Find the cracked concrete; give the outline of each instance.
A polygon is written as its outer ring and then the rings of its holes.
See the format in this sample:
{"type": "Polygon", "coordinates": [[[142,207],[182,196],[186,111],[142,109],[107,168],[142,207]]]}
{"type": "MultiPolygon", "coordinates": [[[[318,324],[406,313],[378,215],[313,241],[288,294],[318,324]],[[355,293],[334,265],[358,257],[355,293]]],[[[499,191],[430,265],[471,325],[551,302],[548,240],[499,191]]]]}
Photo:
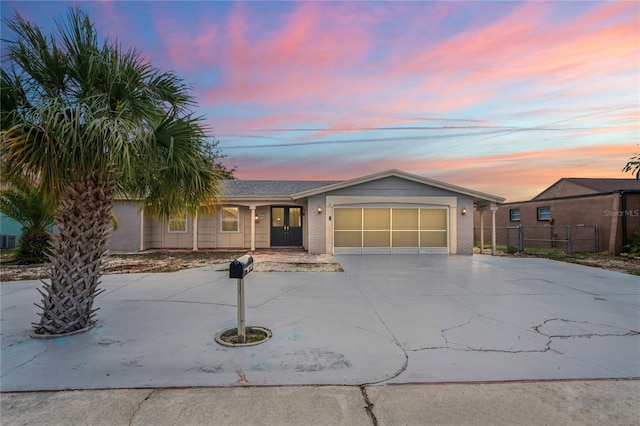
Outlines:
{"type": "Polygon", "coordinates": [[[549,348],[549,339],[540,335],[533,330],[523,329],[512,324],[481,316],[474,316],[468,321],[458,326],[448,329],[442,330],[442,335],[446,342],[446,347],[458,350],[513,353],[532,352],[546,352],[549,348]]]}
{"type": "Polygon", "coordinates": [[[38,281],[1,283],[2,333],[2,391],[210,386],[283,385],[288,384],[359,385],[407,383],[640,377],[640,284],[637,277],[541,259],[496,258],[485,256],[381,256],[340,256],[333,259],[343,266],[345,273],[251,273],[246,280],[247,323],[271,328],[274,337],[261,345],[242,348],[221,347],[212,339],[216,332],[236,326],[236,281],[227,279],[227,274],[209,267],[164,274],[109,275],[103,278],[104,293],[97,299],[99,325],[83,334],[50,340],[33,340],[28,337],[30,323],[37,319],[38,281]]]}
{"type": "MultiPolygon", "coordinates": [[[[546,336],[553,338],[565,338],[576,337],[587,338],[597,336],[601,337],[610,336],[632,336],[640,334],[639,331],[624,329],[603,324],[594,324],[588,321],[574,321],[557,318],[547,320],[539,326],[534,327],[537,332],[546,336]]],[[[640,330],[640,323],[638,327],[640,330]]]]}

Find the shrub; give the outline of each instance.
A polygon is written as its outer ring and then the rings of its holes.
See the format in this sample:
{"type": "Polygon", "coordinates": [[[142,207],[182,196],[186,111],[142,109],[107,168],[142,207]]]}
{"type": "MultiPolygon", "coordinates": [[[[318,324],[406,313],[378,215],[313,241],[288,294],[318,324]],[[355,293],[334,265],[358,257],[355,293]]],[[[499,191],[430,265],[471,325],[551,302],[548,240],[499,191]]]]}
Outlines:
{"type": "Polygon", "coordinates": [[[640,254],[640,229],[635,231],[633,235],[632,242],[624,246],[624,247],[628,252],[630,254],[640,254]]]}
{"type": "Polygon", "coordinates": [[[24,265],[29,264],[43,263],[48,261],[48,254],[50,253],[51,245],[51,236],[46,232],[40,231],[42,232],[33,232],[24,234],[21,238],[14,258],[15,263],[24,265]]]}

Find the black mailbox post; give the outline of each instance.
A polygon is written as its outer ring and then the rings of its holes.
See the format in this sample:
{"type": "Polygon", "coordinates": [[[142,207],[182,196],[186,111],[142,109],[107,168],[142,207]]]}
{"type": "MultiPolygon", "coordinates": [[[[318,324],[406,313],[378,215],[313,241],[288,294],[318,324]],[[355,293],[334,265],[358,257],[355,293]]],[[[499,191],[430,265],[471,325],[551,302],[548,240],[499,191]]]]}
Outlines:
{"type": "Polygon", "coordinates": [[[229,266],[229,278],[235,278],[237,282],[237,294],[238,324],[237,329],[238,343],[245,343],[246,334],[245,329],[245,316],[244,277],[253,270],[253,258],[249,255],[245,255],[232,261],[229,266]]]}
{"type": "Polygon", "coordinates": [[[231,262],[229,268],[229,278],[243,279],[247,274],[253,270],[253,259],[251,255],[245,255],[231,262]]]}

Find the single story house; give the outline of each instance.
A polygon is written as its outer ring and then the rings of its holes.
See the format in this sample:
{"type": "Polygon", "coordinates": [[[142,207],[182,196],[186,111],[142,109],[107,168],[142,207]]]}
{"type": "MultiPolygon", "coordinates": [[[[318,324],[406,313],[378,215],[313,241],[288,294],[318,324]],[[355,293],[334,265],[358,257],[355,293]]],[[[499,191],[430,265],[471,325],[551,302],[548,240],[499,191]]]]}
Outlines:
{"type": "Polygon", "coordinates": [[[114,231],[110,243],[110,250],[117,252],[134,252],[152,249],[244,249],[251,251],[261,248],[286,247],[299,247],[313,254],[368,253],[422,253],[473,254],[473,206],[483,211],[491,211],[494,217],[502,198],[396,170],[390,170],[344,181],[278,181],[274,180],[254,181],[230,180],[225,182],[226,194],[223,205],[212,214],[203,209],[190,218],[186,216],[163,221],[148,217],[132,201],[120,200],[115,203],[114,213],[118,221],[118,229],[114,231]]]}
{"type": "Polygon", "coordinates": [[[594,178],[562,178],[528,201],[504,203],[499,206],[496,219],[499,232],[505,228],[521,225],[525,227],[548,227],[561,235],[564,227],[573,227],[574,233],[582,227],[598,227],[599,231],[598,240],[599,250],[615,254],[622,252],[624,246],[632,241],[634,232],[640,229],[640,179],[594,178]]]}

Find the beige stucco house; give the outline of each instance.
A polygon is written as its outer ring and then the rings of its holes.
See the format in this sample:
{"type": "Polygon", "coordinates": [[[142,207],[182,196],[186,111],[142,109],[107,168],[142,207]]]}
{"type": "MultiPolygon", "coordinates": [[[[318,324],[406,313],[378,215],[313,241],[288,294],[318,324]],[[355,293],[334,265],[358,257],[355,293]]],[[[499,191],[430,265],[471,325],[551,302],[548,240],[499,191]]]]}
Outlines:
{"type": "Polygon", "coordinates": [[[371,253],[420,253],[473,254],[473,212],[475,207],[481,211],[491,212],[494,222],[497,205],[503,202],[503,198],[433,180],[396,170],[391,170],[343,181],[278,181],[274,180],[254,181],[230,180],[225,183],[226,196],[223,205],[213,214],[203,209],[194,216],[161,221],[145,216],[134,203],[126,200],[119,200],[113,209],[119,224],[111,239],[110,250],[118,252],[134,252],[152,249],[245,249],[249,251],[262,248],[285,247],[297,247],[307,250],[310,254],[371,253]]]}

